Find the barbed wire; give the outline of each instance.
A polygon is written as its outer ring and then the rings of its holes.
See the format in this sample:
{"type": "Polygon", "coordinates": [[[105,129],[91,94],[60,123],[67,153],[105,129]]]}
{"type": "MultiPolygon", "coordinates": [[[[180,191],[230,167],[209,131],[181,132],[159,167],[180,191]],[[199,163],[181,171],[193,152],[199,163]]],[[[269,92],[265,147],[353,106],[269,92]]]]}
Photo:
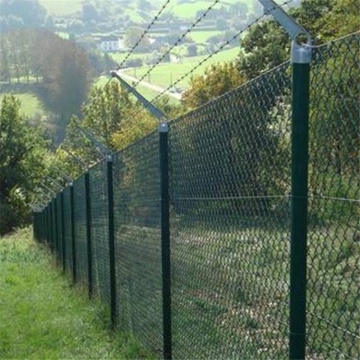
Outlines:
{"type": "Polygon", "coordinates": [[[121,69],[126,62],[136,49],[152,27],[157,21],[163,12],[169,4],[171,0],[166,0],[165,2],[159,11],[155,16],[151,22],[144,31],[137,41],[129,51],[125,57],[119,65],[118,64],[117,70],[121,69]]]}
{"type": "Polygon", "coordinates": [[[221,0],[215,0],[208,8],[207,10],[203,12],[201,16],[199,16],[193,24],[185,31],[169,49],[159,57],[155,64],[153,64],[149,70],[134,84],[134,88],[148,75],[154,70],[169,53],[179,44],[207,15],[220,1],[221,0]]]}
{"type": "MultiPolygon", "coordinates": [[[[166,88],[158,95],[150,101],[152,103],[156,101],[169,91],[172,88],[187,77],[193,74],[199,67],[210,59],[217,54],[242,34],[253,26],[269,14],[273,10],[277,8],[275,7],[271,8],[271,9],[264,11],[264,13],[251,22],[244,28],[239,31],[229,39],[224,42],[219,48],[200,61],[190,70],[174,82],[172,83],[166,88]]],[[[295,0],[287,0],[278,6],[282,7],[286,6],[295,0]]],[[[144,76],[138,81],[142,81],[145,76],[144,76]]]]}

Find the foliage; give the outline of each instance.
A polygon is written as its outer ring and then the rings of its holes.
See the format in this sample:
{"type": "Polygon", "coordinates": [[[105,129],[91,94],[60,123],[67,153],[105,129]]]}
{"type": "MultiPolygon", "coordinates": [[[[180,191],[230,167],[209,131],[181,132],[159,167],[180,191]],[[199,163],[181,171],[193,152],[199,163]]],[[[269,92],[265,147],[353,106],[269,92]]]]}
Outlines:
{"type": "Polygon", "coordinates": [[[130,98],[129,93],[122,88],[118,82],[113,81],[106,86],[93,88],[89,96],[88,101],[82,108],[82,118],[74,116],[67,127],[65,139],[57,153],[57,159],[65,168],[70,174],[78,176],[83,170],[79,164],[75,165],[77,161],[60,148],[66,149],[76,156],[81,159],[87,164],[94,164],[101,156],[101,150],[78,128],[80,127],[91,133],[95,138],[113,152],[126,146],[134,140],[144,135],[155,127],[156,121],[150,116],[146,114],[140,117],[138,121],[133,119],[133,114],[141,112],[141,107],[130,98]]]}
{"type": "Polygon", "coordinates": [[[190,83],[191,88],[183,94],[182,101],[183,105],[187,108],[196,108],[209,101],[242,84],[244,80],[236,68],[236,64],[232,62],[221,64],[214,64],[210,67],[206,69],[204,75],[192,76],[190,83]]]}
{"type": "Polygon", "coordinates": [[[40,135],[39,131],[28,126],[26,120],[20,113],[20,102],[13,96],[6,96],[2,99],[0,118],[0,214],[0,235],[6,234],[17,226],[21,226],[29,221],[29,210],[28,205],[34,197],[35,189],[44,175],[44,160],[46,149],[46,144],[40,135]]]}
{"type": "MultiPolygon", "coordinates": [[[[360,29],[357,15],[360,4],[360,0],[303,0],[299,8],[291,8],[290,13],[310,34],[315,44],[320,44],[335,38],[346,35],[360,29]]],[[[260,74],[269,70],[285,61],[289,58],[290,50],[290,41],[288,36],[285,32],[274,20],[262,22],[252,27],[241,43],[245,53],[239,55],[238,65],[240,73],[248,79],[252,79],[260,74]]]]}
{"type": "Polygon", "coordinates": [[[81,105],[86,98],[92,77],[91,70],[86,53],[74,43],[68,40],[59,38],[59,37],[49,32],[35,32],[33,50],[34,64],[37,68],[37,72],[43,77],[43,85],[47,92],[50,106],[55,113],[60,114],[66,125],[67,120],[71,115],[80,113],[81,105]]]}
{"type": "Polygon", "coordinates": [[[12,0],[0,0],[0,4],[1,14],[0,21],[1,27],[0,25],[1,32],[22,27],[35,27],[39,28],[45,23],[46,15],[46,9],[40,4],[38,0],[22,0],[21,2],[12,0]],[[14,19],[18,19],[18,21],[14,23],[14,19]]]}
{"type": "Polygon", "coordinates": [[[47,31],[34,30],[30,31],[17,30],[6,33],[0,40],[0,80],[12,82],[12,78],[17,78],[18,82],[24,76],[29,84],[30,78],[38,84],[39,93],[47,109],[57,114],[56,127],[57,125],[56,140],[62,139],[64,130],[71,115],[80,113],[82,103],[86,98],[93,75],[93,71],[85,51],[69,40],[63,39],[52,33],[47,31]]]}
{"type": "MultiPolygon", "coordinates": [[[[144,32],[144,29],[140,27],[131,27],[126,30],[125,37],[125,44],[130,48],[132,48],[138,41],[144,32]]],[[[150,47],[150,42],[148,36],[144,36],[138,45],[136,49],[136,52],[141,52],[145,50],[150,47]]]]}

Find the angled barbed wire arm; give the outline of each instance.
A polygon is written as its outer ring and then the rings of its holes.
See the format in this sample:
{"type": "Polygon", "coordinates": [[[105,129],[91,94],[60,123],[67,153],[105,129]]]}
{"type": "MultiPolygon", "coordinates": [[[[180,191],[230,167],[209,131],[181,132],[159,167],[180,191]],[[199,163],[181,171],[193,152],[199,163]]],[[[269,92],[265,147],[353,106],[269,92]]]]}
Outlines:
{"type": "Polygon", "coordinates": [[[89,167],[81,158],[75,155],[71,152],[65,148],[63,147],[60,148],[63,150],[73,159],[82,167],[84,171],[87,171],[89,167]]]}
{"type": "Polygon", "coordinates": [[[74,122],[76,126],[85,136],[87,138],[94,144],[96,150],[98,150],[99,154],[104,157],[108,157],[112,155],[112,151],[103,144],[88,130],[86,130],[82,127],[80,125],[77,121],[74,121],[74,122]]]}
{"type": "Polygon", "coordinates": [[[72,184],[73,180],[70,176],[65,173],[56,166],[54,165],[50,166],[57,171],[66,182],[68,184],[72,184]]]}
{"type": "Polygon", "coordinates": [[[47,176],[44,178],[52,182],[54,185],[58,187],[60,191],[63,189],[63,186],[56,181],[56,180],[49,176],[47,176]]]}
{"type": "Polygon", "coordinates": [[[26,203],[27,206],[30,207],[33,212],[41,212],[45,206],[44,204],[40,204],[26,203]]]}
{"type": "Polygon", "coordinates": [[[308,41],[311,42],[311,37],[308,31],[303,27],[293,18],[280,6],[276,2],[272,0],[258,0],[263,6],[266,12],[274,17],[277,22],[282,26],[292,40],[296,40],[299,35],[306,35],[308,41]]]}
{"type": "Polygon", "coordinates": [[[111,75],[119,80],[119,81],[124,87],[127,90],[134,95],[145,108],[154,116],[160,121],[158,122],[165,122],[165,114],[142,95],[133,87],[124,80],[120,75],[120,71],[114,71],[111,71],[111,75]]]}
{"type": "Polygon", "coordinates": [[[43,198],[41,199],[45,199],[45,202],[47,202],[51,201],[52,197],[48,194],[41,188],[38,187],[35,191],[37,196],[38,195],[39,195],[43,198]],[[39,193],[40,191],[40,195],[39,193]]]}
{"type": "Polygon", "coordinates": [[[40,183],[40,184],[43,188],[47,190],[52,194],[55,196],[56,194],[56,192],[45,184],[42,180],[40,183]]]}

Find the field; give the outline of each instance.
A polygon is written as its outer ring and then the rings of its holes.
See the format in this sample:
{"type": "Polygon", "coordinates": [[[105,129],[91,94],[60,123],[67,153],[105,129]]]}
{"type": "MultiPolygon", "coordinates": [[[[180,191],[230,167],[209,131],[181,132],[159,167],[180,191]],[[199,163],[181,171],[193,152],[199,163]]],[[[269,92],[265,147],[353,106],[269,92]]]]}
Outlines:
{"type": "MultiPolygon", "coordinates": [[[[181,63],[165,63],[156,67],[144,80],[153,84],[161,86],[165,88],[180,78],[206,57],[204,56],[192,57],[184,58],[181,63]]],[[[40,101],[37,96],[31,93],[20,93],[14,92],[14,94],[21,102],[21,110],[25,116],[31,116],[43,113],[44,109],[40,101]]],[[[231,49],[223,51],[211,58],[194,71],[194,74],[202,74],[206,68],[212,64],[227,61],[235,60],[240,48],[236,47],[231,49]]],[[[142,95],[150,101],[160,93],[156,92],[144,86],[139,85],[137,88],[142,95]]],[[[130,69],[125,72],[128,74],[140,78],[146,73],[149,68],[148,66],[144,67],[130,69]]],[[[184,90],[188,88],[189,86],[190,77],[186,77],[175,86],[184,90]]],[[[93,83],[97,86],[102,86],[106,84],[110,77],[108,76],[102,76],[93,83]]],[[[112,55],[116,60],[119,64],[125,56],[125,54],[112,55]]],[[[171,101],[175,104],[179,102],[171,97],[171,101]]],[[[6,93],[0,93],[0,101],[5,94],[6,93]]],[[[146,56],[143,54],[137,54],[136,57],[141,56],[146,56]]]]}
{"type": "Polygon", "coordinates": [[[82,289],[73,287],[67,278],[62,275],[55,265],[47,249],[33,242],[30,228],[18,232],[11,236],[0,239],[0,291],[1,295],[0,308],[1,319],[0,326],[0,359],[113,359],[148,358],[149,354],[146,354],[132,338],[120,333],[116,335],[108,330],[109,321],[106,309],[96,302],[88,301],[82,289]]]}
{"type": "MultiPolygon", "coordinates": [[[[29,93],[14,93],[12,94],[21,101],[21,106],[20,111],[26,116],[32,116],[36,114],[40,114],[43,112],[43,108],[41,103],[37,96],[33,94],[29,93]]],[[[0,93],[0,102],[1,104],[2,98],[7,94],[5,93],[0,93]]]]}
{"type": "Polygon", "coordinates": [[[209,38],[213,36],[219,35],[223,32],[221,31],[194,31],[190,33],[189,37],[193,39],[196,43],[205,43],[209,38]]]}
{"type": "MultiPolygon", "coordinates": [[[[182,18],[187,18],[196,19],[196,13],[199,11],[205,12],[213,3],[213,1],[209,0],[208,1],[204,0],[200,1],[196,0],[192,0],[194,1],[186,3],[181,3],[178,0],[178,4],[173,6],[169,11],[175,15],[182,18]]],[[[239,0],[228,0],[226,1],[221,1],[214,7],[215,9],[224,6],[237,3],[239,0]]],[[[250,10],[252,10],[255,0],[242,0],[242,2],[247,4],[250,10]]]]}
{"type": "MultiPolygon", "coordinates": [[[[195,67],[195,66],[207,56],[198,56],[194,57],[184,58],[181,63],[167,63],[161,64],[151,71],[150,76],[145,78],[144,80],[160,86],[166,87],[175,82],[195,67]]],[[[236,47],[231,49],[223,51],[214,56],[205,62],[196,69],[193,74],[198,75],[203,74],[204,70],[212,64],[227,61],[235,60],[239,52],[239,48],[236,47]]],[[[148,71],[149,66],[128,70],[125,72],[140,79],[148,71]]],[[[180,87],[184,89],[188,88],[190,78],[186,77],[177,84],[177,87],[180,87]]]]}
{"type": "Polygon", "coordinates": [[[51,14],[55,14],[59,16],[64,15],[74,14],[76,12],[81,10],[83,1],[81,0],[39,0],[39,3],[46,8],[47,11],[51,14]]]}

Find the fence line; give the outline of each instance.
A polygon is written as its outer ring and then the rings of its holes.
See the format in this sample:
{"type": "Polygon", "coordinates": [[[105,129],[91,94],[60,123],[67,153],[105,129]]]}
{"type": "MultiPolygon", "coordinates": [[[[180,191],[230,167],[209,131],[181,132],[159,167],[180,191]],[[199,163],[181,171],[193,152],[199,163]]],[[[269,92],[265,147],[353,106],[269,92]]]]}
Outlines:
{"type": "Polygon", "coordinates": [[[302,317],[306,320],[306,345],[295,339],[308,359],[357,359],[360,355],[360,296],[360,236],[359,87],[360,71],[359,57],[360,33],[315,48],[310,74],[309,141],[309,164],[307,173],[309,196],[294,193],[291,183],[292,147],[290,111],[291,97],[290,63],[286,63],[212,102],[169,123],[169,132],[153,133],[95,166],[56,196],[41,212],[34,213],[35,238],[48,245],[65,271],[72,275],[73,281],[88,285],[90,297],[97,297],[109,305],[113,326],[133,333],[156,356],[167,358],[280,359],[293,357],[290,324],[290,289],[294,281],[290,258],[298,260],[299,252],[289,243],[294,222],[294,199],[304,199],[309,213],[302,209],[296,219],[306,222],[306,309],[300,304],[301,313],[295,315],[295,321],[302,317]]]}

